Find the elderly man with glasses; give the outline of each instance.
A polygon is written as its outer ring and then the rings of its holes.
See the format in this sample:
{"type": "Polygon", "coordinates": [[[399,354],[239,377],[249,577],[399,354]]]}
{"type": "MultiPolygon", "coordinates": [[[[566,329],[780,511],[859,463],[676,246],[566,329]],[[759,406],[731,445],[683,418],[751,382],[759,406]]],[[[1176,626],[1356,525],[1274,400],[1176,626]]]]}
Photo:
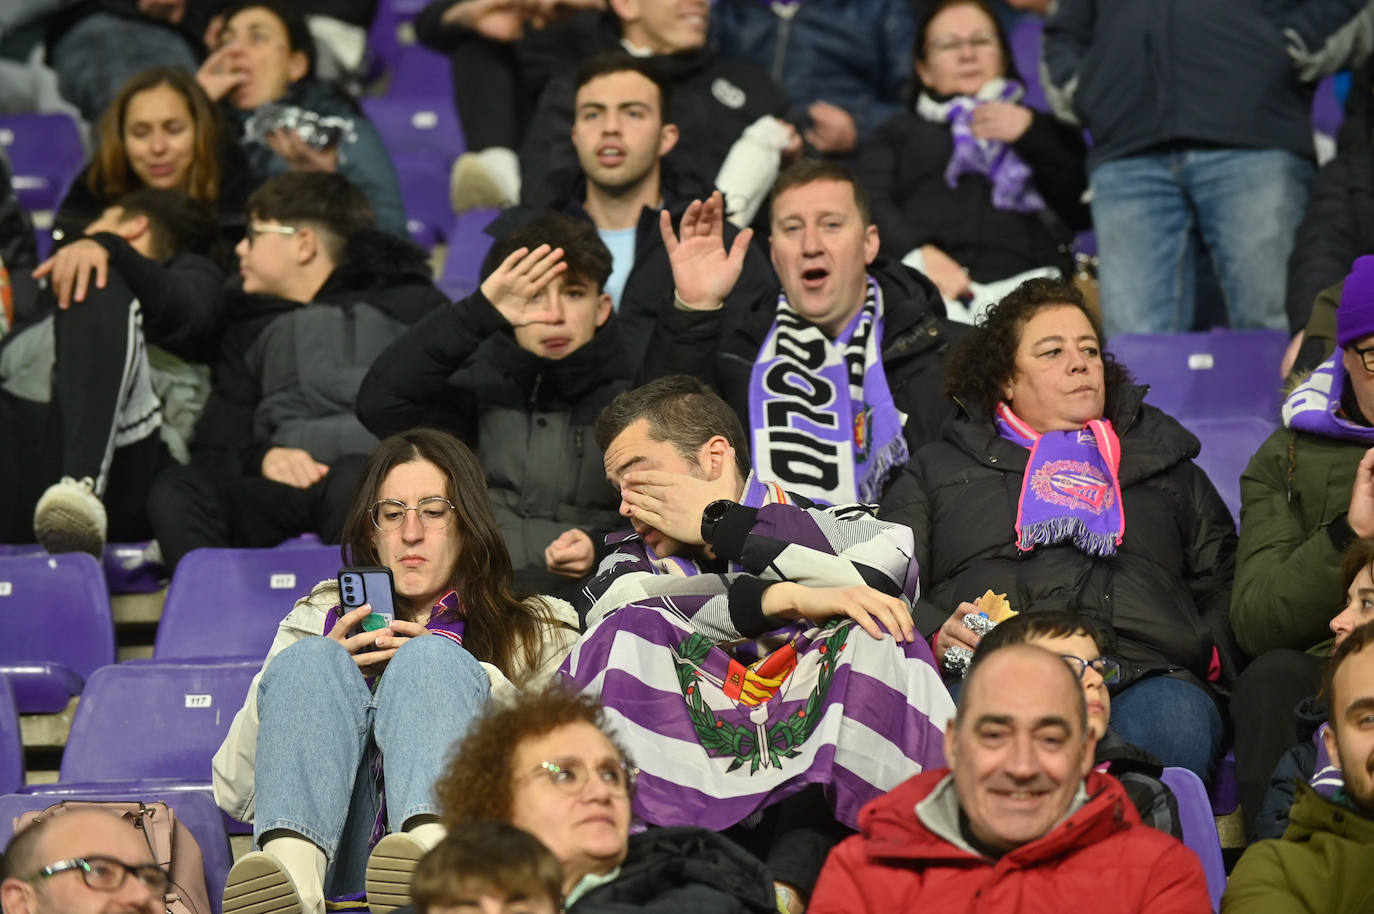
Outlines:
{"type": "Polygon", "coordinates": [[[166,909],[164,897],[169,885],[169,875],[155,863],[144,835],[122,818],[97,810],[85,810],[50,817],[16,834],[4,850],[4,878],[0,883],[0,910],[5,914],[108,914],[134,912],[158,914],[166,909]]]}
{"type": "Polygon", "coordinates": [[[169,572],[189,550],[199,547],[266,547],[307,531],[337,543],[348,506],[356,490],[362,462],[378,441],[354,416],[355,396],[364,373],[378,355],[410,325],[447,299],[433,284],[424,251],[377,228],[364,192],[336,173],[293,171],[268,180],[249,198],[247,234],[236,248],[243,291],[231,291],[208,403],[195,431],[190,464],[162,474],[148,498],[149,517],[169,572]]]}

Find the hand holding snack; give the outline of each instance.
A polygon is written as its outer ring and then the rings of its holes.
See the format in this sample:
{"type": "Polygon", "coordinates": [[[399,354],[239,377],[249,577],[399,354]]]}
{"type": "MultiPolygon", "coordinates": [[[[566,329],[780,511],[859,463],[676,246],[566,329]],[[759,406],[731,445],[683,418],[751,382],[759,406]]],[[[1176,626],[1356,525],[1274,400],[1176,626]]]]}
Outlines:
{"type": "Polygon", "coordinates": [[[998,624],[1015,615],[1005,594],[996,594],[990,589],[972,603],[963,602],[940,629],[937,645],[937,652],[946,670],[966,675],[972,660],[974,651],[983,637],[998,624]]]}

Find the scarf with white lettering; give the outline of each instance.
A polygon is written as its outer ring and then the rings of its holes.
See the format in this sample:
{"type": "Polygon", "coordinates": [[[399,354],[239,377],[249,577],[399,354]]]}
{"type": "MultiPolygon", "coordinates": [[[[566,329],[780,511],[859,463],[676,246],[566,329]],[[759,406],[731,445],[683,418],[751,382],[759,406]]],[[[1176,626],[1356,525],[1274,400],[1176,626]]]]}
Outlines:
{"type": "Polygon", "coordinates": [[[953,142],[953,151],[944,175],[948,187],[954,188],[963,174],[972,173],[985,176],[993,185],[992,202],[996,209],[1018,212],[1036,212],[1046,208],[1045,202],[1034,186],[1032,170],[1006,142],[975,137],[971,129],[973,113],[983,103],[994,101],[1016,103],[1024,96],[1024,89],[1019,82],[997,78],[987,82],[974,96],[960,95],[940,103],[924,92],[917,100],[917,113],[926,120],[949,123],[953,142]]]}
{"type": "Polygon", "coordinates": [[[865,304],[833,342],[791,308],[785,294],[780,294],[776,319],[754,363],[748,394],[754,471],[757,477],[777,481],[788,491],[823,504],[877,503],[888,475],[908,461],[910,455],[902,432],[907,417],[895,407],[882,363],[883,303],[878,283],[869,276],[865,304]]]}
{"type": "Polygon", "coordinates": [[[1296,387],[1284,402],[1281,413],[1284,426],[1294,430],[1331,438],[1374,444],[1374,428],[1352,421],[1341,414],[1343,394],[1347,379],[1341,352],[1339,348],[1335,353],[1315,369],[1303,383],[1296,387]]]}
{"type": "Polygon", "coordinates": [[[1016,521],[1017,547],[1023,551],[1068,540],[1086,554],[1111,557],[1123,540],[1125,522],[1119,486],[1120,442],[1109,420],[1090,420],[1082,430],[1039,433],[1013,413],[1005,401],[996,405],[994,418],[1000,436],[1031,450],[1023,480],[1016,521]]]}

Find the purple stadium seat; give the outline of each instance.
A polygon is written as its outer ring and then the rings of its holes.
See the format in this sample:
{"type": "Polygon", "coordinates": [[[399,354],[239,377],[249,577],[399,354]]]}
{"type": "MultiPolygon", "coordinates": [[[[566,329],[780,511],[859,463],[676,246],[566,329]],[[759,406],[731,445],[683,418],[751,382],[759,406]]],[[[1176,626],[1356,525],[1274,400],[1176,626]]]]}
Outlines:
{"type": "Polygon", "coordinates": [[[1152,386],[1147,401],[1178,419],[1201,418],[1260,418],[1277,423],[1281,401],[1281,380],[1278,375],[1279,364],[1288,340],[1286,333],[1275,330],[1254,330],[1238,331],[1219,329],[1208,332],[1169,334],[1121,334],[1111,339],[1107,347],[1141,382],[1152,386]]]}
{"type": "Polygon", "coordinates": [[[0,640],[0,673],[9,679],[20,713],[52,713],[63,710],[72,696],[80,694],[86,679],[99,667],[115,662],[113,625],[108,593],[101,566],[84,552],[50,556],[45,554],[0,557],[0,612],[8,621],[9,636],[0,640]]]}
{"type": "Polygon", "coordinates": [[[1044,112],[1050,111],[1040,79],[1039,67],[1041,55],[1041,43],[1044,24],[1040,16],[1026,15],[1019,20],[1008,36],[1015,65],[1026,87],[1026,93],[1023,103],[1029,107],[1044,112]]]}
{"type": "Polygon", "coordinates": [[[378,131],[391,156],[411,155],[420,156],[433,155],[441,159],[445,170],[453,159],[464,151],[465,147],[463,136],[451,98],[447,96],[419,99],[403,98],[363,98],[362,105],[364,112],[378,131]]]}
{"type": "Polygon", "coordinates": [[[159,661],[198,658],[252,657],[259,665],[271,645],[278,623],[286,616],[294,602],[321,580],[335,578],[341,566],[338,546],[315,546],[285,549],[197,549],[189,553],[178,566],[168,591],[154,647],[154,659],[159,661]]]}
{"type": "Polygon", "coordinates": [[[1196,774],[1186,768],[1168,767],[1163,770],[1161,780],[1175,795],[1179,811],[1184,843],[1197,854],[1202,864],[1207,880],[1213,911],[1218,911],[1227,878],[1218,834],[1205,787],[1196,774]]]}
{"type": "Polygon", "coordinates": [[[456,300],[465,297],[475,291],[481,280],[481,265],[494,240],[484,229],[500,214],[498,209],[481,209],[471,211],[458,217],[448,236],[448,248],[438,285],[450,298],[456,300]]]}
{"type": "Polygon", "coordinates": [[[63,790],[60,785],[43,785],[55,789],[40,795],[16,794],[0,796],[0,842],[7,842],[13,833],[15,819],[27,813],[39,811],[62,800],[87,801],[162,801],[172,808],[178,818],[191,831],[202,853],[206,883],[213,914],[220,914],[222,889],[233,860],[221,813],[207,791],[177,789],[171,786],[151,786],[143,788],[119,789],[109,785],[73,790],[63,790]]]}
{"type": "Polygon", "coordinates": [[[10,793],[22,788],[25,778],[25,763],[18,714],[12,691],[6,679],[0,675],[0,793],[10,793]]]}
{"type": "Polygon", "coordinates": [[[131,543],[112,543],[105,546],[103,557],[103,568],[110,594],[150,593],[159,590],[166,576],[166,568],[159,562],[150,562],[147,557],[148,542],[131,543]]]}
{"type": "Polygon", "coordinates": [[[1239,807],[1238,788],[1235,772],[1235,751],[1233,746],[1228,749],[1218,766],[1209,791],[1212,811],[1215,816],[1225,816],[1231,814],[1239,807]]]}
{"type": "Polygon", "coordinates": [[[1334,77],[1328,76],[1319,83],[1314,93],[1312,116],[1313,130],[1331,137],[1336,137],[1344,118],[1344,111],[1336,89],[1334,77]]]}
{"type": "Polygon", "coordinates": [[[75,713],[60,767],[59,783],[130,782],[146,779],[167,779],[208,784],[211,776],[210,759],[226,734],[235,713],[240,709],[250,681],[261,667],[261,659],[212,662],[131,662],[103,667],[92,674],[75,713]]]}
{"type": "Polygon", "coordinates": [[[1255,418],[1188,418],[1180,421],[1201,441],[1202,448],[1196,462],[1210,478],[1238,525],[1241,505],[1239,479],[1250,459],[1260,446],[1279,426],[1278,421],[1255,418]]]}
{"type": "Polygon", "coordinates": [[[421,155],[392,153],[392,158],[398,174],[402,198],[407,214],[407,228],[412,240],[423,248],[429,248],[447,240],[446,228],[454,217],[449,202],[448,188],[450,157],[441,157],[435,151],[421,155]]]}
{"type": "Polygon", "coordinates": [[[56,209],[65,188],[84,163],[85,155],[77,125],[69,115],[61,113],[8,115],[0,118],[0,141],[11,163],[14,188],[21,204],[29,211],[56,209]]]}

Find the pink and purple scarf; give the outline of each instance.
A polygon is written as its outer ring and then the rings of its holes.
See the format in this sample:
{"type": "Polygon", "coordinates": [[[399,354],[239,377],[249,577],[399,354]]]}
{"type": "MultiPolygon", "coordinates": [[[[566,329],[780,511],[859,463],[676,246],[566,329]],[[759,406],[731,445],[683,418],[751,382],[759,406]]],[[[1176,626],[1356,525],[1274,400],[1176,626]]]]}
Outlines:
{"type": "Polygon", "coordinates": [[[1108,419],[1091,420],[1082,430],[1039,433],[1018,417],[1004,401],[996,405],[994,419],[1000,436],[1030,450],[1022,486],[1015,527],[1018,548],[1022,551],[1069,540],[1084,553],[1099,556],[1113,556],[1124,535],[1124,518],[1119,485],[1120,441],[1108,419]]]}

